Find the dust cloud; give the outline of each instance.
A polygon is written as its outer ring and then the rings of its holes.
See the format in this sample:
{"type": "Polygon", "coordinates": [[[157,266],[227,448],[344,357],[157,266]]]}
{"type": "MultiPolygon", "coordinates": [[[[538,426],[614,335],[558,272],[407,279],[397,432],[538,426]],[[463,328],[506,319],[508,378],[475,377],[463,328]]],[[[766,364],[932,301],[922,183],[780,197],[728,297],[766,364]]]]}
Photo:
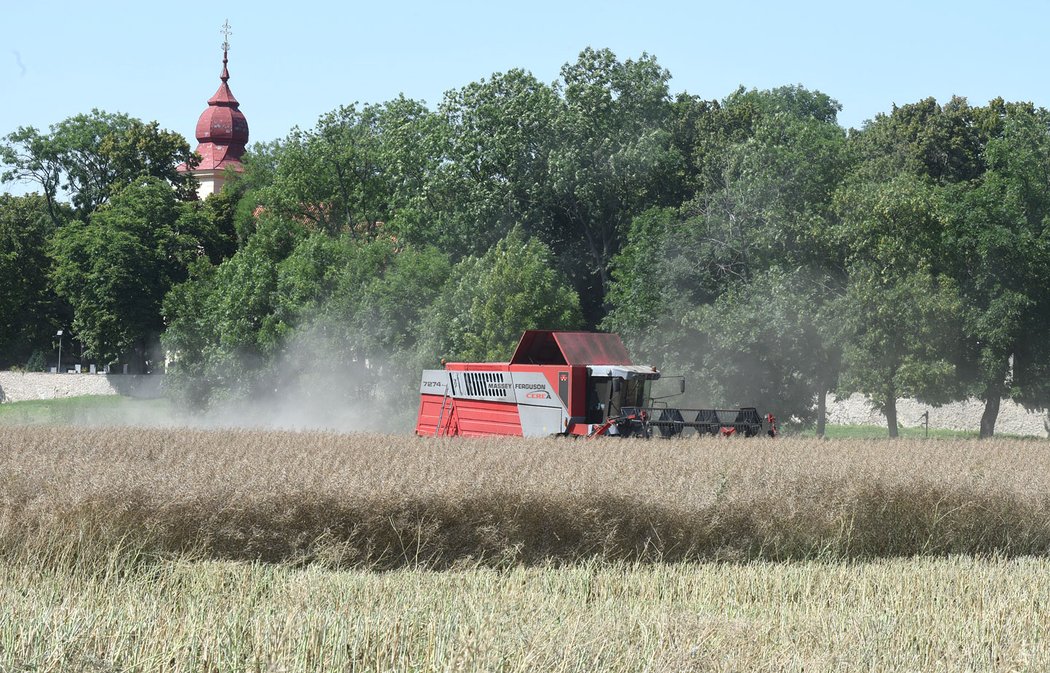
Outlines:
{"type": "Polygon", "coordinates": [[[349,333],[322,321],[301,329],[288,339],[280,355],[266,371],[258,373],[249,399],[218,401],[202,412],[188,416],[194,425],[209,427],[256,428],[303,430],[328,430],[340,432],[383,432],[408,433],[412,430],[418,403],[419,368],[413,353],[389,353],[378,345],[379,340],[373,334],[349,333]]]}
{"type": "Polygon", "coordinates": [[[11,422],[43,423],[89,427],[179,427],[203,429],[270,429],[411,434],[418,404],[419,365],[415,353],[390,354],[378,347],[376,337],[337,330],[318,323],[292,334],[274,361],[253,370],[246,369],[222,380],[240,380],[237,391],[205,382],[205,376],[191,382],[183,373],[179,384],[169,377],[162,389],[178,384],[203,393],[208,400],[194,400],[198,405],[177,403],[175,391],[167,389],[167,397],[156,399],[115,398],[94,400],[82,404],[69,402],[56,403],[54,407],[20,411],[12,409],[4,416],[11,422]]]}

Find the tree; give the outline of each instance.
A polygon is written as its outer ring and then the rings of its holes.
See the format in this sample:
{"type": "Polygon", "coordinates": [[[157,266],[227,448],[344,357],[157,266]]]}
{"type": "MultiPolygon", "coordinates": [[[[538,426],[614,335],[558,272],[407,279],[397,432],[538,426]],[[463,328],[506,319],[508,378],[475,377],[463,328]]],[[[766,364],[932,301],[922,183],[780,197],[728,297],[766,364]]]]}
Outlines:
{"type": "Polygon", "coordinates": [[[256,143],[250,147],[242,157],[242,172],[230,171],[222,190],[212,197],[218,196],[232,205],[232,223],[238,247],[242,246],[255,230],[257,214],[265,209],[267,190],[274,183],[280,154],[283,146],[280,140],[267,143],[256,143]]]}
{"type": "Polygon", "coordinates": [[[550,158],[551,174],[562,238],[549,241],[567,259],[571,259],[575,286],[584,300],[583,310],[589,324],[596,324],[608,308],[601,300],[610,287],[610,264],[622,245],[632,219],[653,206],[675,206],[674,197],[680,194],[676,180],[682,159],[673,146],[670,125],[671,103],[667,86],[670,75],[651,55],[644,54],[637,60],[619,61],[611,51],[586,48],[575,63],[565,65],[561,72],[565,109],[558,122],[559,146],[550,158]]]}
{"type": "Polygon", "coordinates": [[[697,112],[694,163],[703,167],[702,190],[678,209],[653,209],[633,219],[626,243],[614,261],[608,301],[614,307],[602,326],[622,332],[634,351],[660,366],[701,382],[697,403],[724,404],[734,401],[768,405],[787,415],[810,421],[816,401],[818,427],[822,427],[825,394],[834,387],[839,372],[835,332],[824,327],[828,306],[844,285],[843,256],[832,237],[839,217],[832,206],[834,194],[848,166],[844,133],[834,120],[839,105],[825,95],[791,86],[764,92],[739,90],[722,104],[697,112]]]}
{"type": "Polygon", "coordinates": [[[573,329],[582,326],[579,298],[566,280],[553,269],[550,249],[539,240],[527,238],[519,228],[515,229],[481,257],[467,257],[453,268],[450,283],[425,316],[422,328],[424,335],[421,346],[424,359],[435,363],[439,357],[470,361],[508,360],[523,331],[530,329],[573,329]]]}
{"type": "Polygon", "coordinates": [[[452,269],[447,255],[432,247],[401,247],[386,239],[363,243],[344,236],[332,238],[316,234],[300,242],[290,256],[279,265],[276,298],[276,317],[292,328],[279,355],[278,387],[337,414],[352,410],[375,419],[387,419],[381,423],[369,423],[373,427],[395,427],[415,410],[421,364],[416,353],[422,316],[441,295],[452,269]]]}
{"type": "Polygon", "coordinates": [[[146,123],[123,114],[113,114],[94,109],[90,114],[77,115],[51,126],[50,133],[45,134],[32,127],[22,127],[6,136],[0,147],[0,159],[7,167],[0,177],[4,181],[20,180],[35,183],[41,187],[54,223],[61,225],[59,203],[60,195],[67,195],[73,206],[73,216],[83,221],[124,186],[142,177],[152,177],[166,182],[174,188],[179,198],[191,198],[197,185],[191,175],[177,172],[176,167],[182,162],[193,168],[200,161],[180,134],[159,129],[157,122],[146,123]]]}
{"type": "Polygon", "coordinates": [[[527,232],[555,244],[564,234],[556,226],[550,171],[551,154],[558,145],[558,124],[564,109],[556,90],[523,70],[515,69],[447,93],[439,109],[447,130],[446,161],[433,174],[432,185],[441,198],[447,244],[465,254],[481,254],[518,224],[527,232]]]}
{"type": "Polygon", "coordinates": [[[709,185],[705,179],[705,153],[700,148],[711,140],[711,129],[719,126],[715,120],[723,113],[718,100],[708,100],[686,93],[679,93],[671,104],[668,126],[671,135],[670,140],[673,150],[680,158],[677,168],[677,174],[671,183],[673,194],[668,194],[668,198],[671,203],[683,203],[691,200],[700,192],[710,191],[709,185]]]}
{"type": "Polygon", "coordinates": [[[37,194],[16,197],[3,193],[0,197],[0,307],[0,366],[23,364],[32,353],[50,342],[56,327],[60,327],[66,318],[66,308],[55,295],[50,285],[48,275],[50,260],[47,255],[49,240],[54,230],[45,198],[37,194]]]}
{"type": "MultiPolygon", "coordinates": [[[[612,263],[610,288],[605,300],[613,307],[601,324],[603,329],[619,333],[638,353],[653,354],[663,352],[666,348],[669,329],[664,324],[674,322],[670,316],[678,315],[692,307],[714,299],[714,295],[696,296],[689,291],[694,289],[691,266],[684,274],[674,273],[682,268],[671,263],[681,259],[681,249],[676,239],[680,229],[679,211],[671,208],[653,208],[633,219],[624,245],[612,263]],[[673,293],[666,292],[672,286],[677,290],[673,293]]],[[[702,280],[699,286],[707,286],[702,280]]]]}
{"type": "Polygon", "coordinates": [[[823,436],[827,393],[837,387],[841,353],[830,308],[835,296],[829,296],[830,284],[809,270],[801,269],[788,272],[772,268],[756,275],[748,281],[733,285],[712,304],[701,306],[686,314],[681,321],[704,336],[703,348],[697,353],[699,380],[709,404],[755,406],[804,425],[816,422],[818,436],[823,436]]]}
{"type": "Polygon", "coordinates": [[[1001,398],[1012,398],[1036,407],[1047,407],[1050,397],[1043,373],[1050,367],[1047,350],[1040,347],[1049,324],[1045,316],[1050,312],[1050,245],[1047,222],[1050,215],[1050,114],[1019,105],[1003,106],[1005,114],[1001,134],[989,141],[983,156],[989,166],[978,182],[954,187],[949,201],[953,206],[946,237],[952,273],[958,282],[967,307],[963,326],[967,338],[966,365],[970,393],[986,403],[979,430],[982,437],[993,436],[1001,398]]]}
{"type": "Polygon", "coordinates": [[[236,219],[241,236],[251,228],[248,213],[260,206],[334,237],[344,233],[365,242],[384,236],[394,236],[416,245],[463,243],[468,237],[449,237],[450,223],[441,219],[444,215],[440,180],[435,176],[449,163],[442,120],[419,102],[401,97],[381,105],[343,106],[322,116],[313,130],[294,129],[284,141],[258,150],[249,157],[248,169],[242,178],[249,181],[236,219]]]}
{"type": "Polygon", "coordinates": [[[947,271],[943,241],[948,217],[944,189],[926,178],[904,171],[878,181],[869,177],[869,165],[861,164],[836,195],[835,207],[841,219],[832,232],[833,241],[842,249],[848,280],[846,293],[835,312],[843,326],[843,392],[867,393],[874,406],[886,414],[891,437],[897,436],[895,398],[913,396],[935,405],[962,397],[959,367],[963,344],[960,319],[962,311],[958,285],[947,271]]]}
{"type": "Polygon", "coordinates": [[[161,301],[170,287],[185,278],[189,264],[206,251],[203,246],[208,238],[207,219],[199,215],[198,206],[178,202],[171,186],[155,178],[143,178],[115,193],[109,203],[95,210],[86,221],[75,220],[56,231],[51,252],[54,263],[52,275],[55,291],[73,307],[72,329],[95,358],[108,364],[131,354],[131,364],[138,370],[145,370],[153,347],[163,327],[160,311],[161,301]]]}
{"type": "Polygon", "coordinates": [[[205,258],[198,259],[189,267],[189,276],[184,282],[174,285],[163,299],[162,314],[166,328],[161,342],[173,361],[168,373],[169,388],[176,399],[187,406],[203,408],[216,399],[248,398],[257,393],[274,369],[274,359],[291,328],[277,317],[276,297],[279,265],[304,237],[302,226],[271,214],[260,216],[257,229],[234,255],[215,266],[205,258]]]}
{"type": "Polygon", "coordinates": [[[857,151],[864,159],[865,173],[874,180],[904,173],[917,176],[936,184],[948,184],[976,179],[984,172],[983,147],[997,124],[986,112],[969,106],[965,98],[954,97],[942,107],[932,98],[893,108],[890,115],[877,115],[862,131],[850,136],[857,151]]]}
{"type": "Polygon", "coordinates": [[[215,267],[202,261],[188,281],[173,288],[165,300],[164,311],[168,325],[163,342],[176,359],[170,370],[170,386],[181,400],[202,407],[219,400],[272,398],[276,390],[279,401],[308,400],[314,408],[328,410],[410,408],[405,399],[418,385],[415,351],[422,313],[441,293],[450,269],[447,256],[433,248],[403,247],[386,238],[364,242],[348,234],[330,236],[322,232],[307,232],[301,225],[271,214],[262,216],[258,229],[234,256],[215,267]]]}
{"type": "Polygon", "coordinates": [[[874,406],[886,415],[890,438],[898,437],[897,397],[914,397],[932,404],[941,404],[957,397],[957,374],[952,355],[957,352],[961,335],[959,320],[962,309],[957,290],[950,278],[936,277],[923,267],[909,273],[863,265],[852,268],[846,294],[839,303],[836,314],[843,327],[842,352],[844,371],[840,390],[844,392],[862,392],[869,396],[874,406]]]}
{"type": "Polygon", "coordinates": [[[788,119],[843,134],[835,119],[842,105],[822,92],[808,90],[800,86],[784,86],[768,90],[749,90],[741,87],[721,101],[703,101],[695,97],[679,96],[674,105],[675,137],[679,138],[684,132],[686,141],[676,140],[689,167],[689,185],[695,196],[712,195],[725,188],[730,151],[755,137],[757,133],[756,126],[770,118],[788,119]],[[684,130],[679,120],[684,115],[686,125],[684,130]]]}
{"type": "Polygon", "coordinates": [[[187,217],[193,217],[191,230],[198,234],[201,247],[212,263],[218,263],[234,254],[238,248],[239,236],[237,229],[238,208],[244,196],[244,190],[234,181],[235,185],[227,188],[230,183],[224,184],[224,188],[207,196],[205,200],[197,207],[185,208],[187,217]]]}
{"type": "Polygon", "coordinates": [[[992,436],[1001,398],[1008,397],[1041,407],[1050,401],[1042,382],[1046,355],[1032,337],[1043,329],[1047,260],[1044,221],[1048,214],[1047,164],[1050,159],[1046,112],[1026,103],[1009,103],[997,98],[984,107],[970,107],[964,98],[954,98],[942,107],[932,98],[893,109],[891,115],[881,115],[851,138],[851,146],[861,161],[839,196],[840,205],[853,201],[857,207],[843,212],[846,223],[839,235],[843,245],[865,255],[877,247],[879,258],[900,267],[925,263],[933,273],[951,275],[966,307],[963,324],[964,342],[953,356],[965,386],[958,388],[958,396],[974,396],[985,402],[980,435],[992,436]],[[872,217],[872,213],[887,211],[886,204],[897,211],[890,217],[872,217]]]}
{"type": "Polygon", "coordinates": [[[754,136],[728,149],[723,203],[729,205],[728,212],[718,214],[727,221],[737,217],[739,205],[750,220],[750,236],[767,259],[758,262],[758,266],[781,265],[785,268],[804,265],[822,272],[841,267],[841,255],[828,238],[828,233],[836,221],[833,205],[833,197],[849,168],[845,132],[833,121],[778,111],[754,121],[754,136]]]}
{"type": "Polygon", "coordinates": [[[477,222],[465,231],[455,228],[446,215],[448,211],[445,200],[449,195],[442,190],[441,173],[448,163],[448,125],[441,114],[430,111],[423,103],[399,96],[383,105],[379,115],[382,161],[387,186],[389,219],[384,229],[405,242],[421,247],[436,245],[454,255],[466,254],[466,244],[477,231],[477,222]]]}
{"type": "Polygon", "coordinates": [[[270,204],[283,215],[311,222],[320,230],[333,234],[344,232],[369,237],[374,235],[376,224],[385,219],[386,196],[380,167],[379,140],[376,128],[377,107],[368,106],[359,112],[355,105],[342,107],[321,117],[315,130],[304,132],[295,128],[284,143],[271,192],[270,204]]]}

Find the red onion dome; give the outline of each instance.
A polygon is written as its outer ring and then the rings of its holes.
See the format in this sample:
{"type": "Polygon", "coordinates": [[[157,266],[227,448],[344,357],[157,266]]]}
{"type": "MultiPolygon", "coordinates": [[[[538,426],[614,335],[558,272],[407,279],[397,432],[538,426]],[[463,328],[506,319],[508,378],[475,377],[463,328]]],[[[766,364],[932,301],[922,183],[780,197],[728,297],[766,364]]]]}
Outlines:
{"type": "Polygon", "coordinates": [[[228,86],[228,46],[224,44],[223,68],[220,87],[208,102],[208,106],[199,118],[196,128],[196,135],[199,145],[196,151],[203,158],[196,170],[220,170],[228,166],[240,167],[240,160],[244,153],[249,137],[249,129],[245,116],[239,109],[239,104],[228,86]]]}

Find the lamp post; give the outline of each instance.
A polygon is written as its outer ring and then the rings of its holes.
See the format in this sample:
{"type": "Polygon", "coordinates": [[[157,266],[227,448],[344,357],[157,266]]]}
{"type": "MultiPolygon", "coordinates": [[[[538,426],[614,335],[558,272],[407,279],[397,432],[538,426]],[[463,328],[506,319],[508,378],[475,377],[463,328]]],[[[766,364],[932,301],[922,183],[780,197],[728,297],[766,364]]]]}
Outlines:
{"type": "Polygon", "coordinates": [[[56,334],[59,338],[58,361],[57,373],[61,374],[62,360],[62,344],[63,330],[59,329],[56,334]]]}

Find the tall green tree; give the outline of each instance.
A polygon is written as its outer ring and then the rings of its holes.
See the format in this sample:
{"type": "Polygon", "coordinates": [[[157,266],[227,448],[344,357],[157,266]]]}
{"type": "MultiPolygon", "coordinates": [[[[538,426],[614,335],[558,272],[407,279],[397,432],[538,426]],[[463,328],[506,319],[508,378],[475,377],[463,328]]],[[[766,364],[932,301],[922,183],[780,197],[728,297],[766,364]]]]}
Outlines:
{"type": "Polygon", "coordinates": [[[866,393],[874,406],[886,415],[890,436],[897,437],[896,398],[913,397],[932,404],[943,404],[962,395],[959,368],[963,344],[959,286],[947,272],[942,242],[947,223],[947,205],[943,189],[922,176],[904,171],[879,182],[868,178],[863,165],[858,172],[863,178],[852,177],[836,195],[836,206],[842,219],[833,236],[844,252],[848,278],[847,290],[835,314],[842,324],[844,374],[840,391],[866,393]]]}
{"type": "Polygon", "coordinates": [[[424,314],[442,293],[452,268],[447,255],[432,247],[399,246],[387,238],[364,243],[345,236],[334,238],[316,234],[302,241],[287,259],[277,267],[276,316],[292,329],[279,354],[278,381],[285,393],[295,390],[299,399],[310,399],[319,408],[351,409],[386,422],[369,424],[382,427],[405,425],[415,409],[420,363],[416,352],[424,314]]]}
{"type": "Polygon", "coordinates": [[[384,230],[402,241],[420,247],[437,246],[451,254],[462,254],[464,239],[460,233],[447,234],[459,231],[445,214],[447,210],[447,191],[442,189],[441,175],[448,162],[449,127],[441,113],[430,111],[422,102],[400,97],[383,104],[379,117],[383,167],[388,196],[388,219],[384,230]]]}
{"type": "Polygon", "coordinates": [[[266,143],[256,143],[249,147],[241,159],[243,170],[228,175],[222,190],[209,198],[218,198],[217,209],[221,208],[225,215],[231,216],[237,247],[241,247],[255,230],[258,214],[265,209],[267,201],[267,190],[274,182],[280,154],[283,147],[282,141],[273,141],[266,143]]]}
{"type": "Polygon", "coordinates": [[[433,365],[440,358],[474,361],[508,360],[523,331],[529,329],[574,329],[582,326],[579,298],[566,279],[552,267],[552,253],[545,244],[533,238],[527,238],[518,227],[481,256],[465,258],[453,268],[450,282],[425,315],[422,326],[424,337],[421,344],[423,358],[433,365]]]}
{"type": "Polygon", "coordinates": [[[262,217],[258,229],[234,256],[215,266],[202,261],[188,281],[173,288],[164,301],[164,309],[168,327],[163,342],[175,359],[169,373],[173,391],[182,399],[200,407],[228,399],[263,399],[276,392],[281,400],[309,400],[319,408],[380,408],[385,399],[389,407],[410,408],[405,395],[417,385],[416,346],[422,314],[443,290],[450,268],[447,256],[434,248],[404,247],[387,238],[364,242],[349,234],[334,236],[305,229],[301,224],[269,214],[262,217]]]}
{"type": "Polygon", "coordinates": [[[173,286],[163,299],[162,314],[166,329],[162,338],[163,347],[173,361],[168,371],[169,388],[179,402],[192,407],[207,407],[213,400],[250,397],[257,392],[274,370],[274,359],[291,328],[277,317],[278,266],[304,237],[302,226],[271,214],[260,216],[257,229],[233,256],[215,266],[202,256],[189,267],[189,278],[173,286]]]}
{"type": "Polygon", "coordinates": [[[170,186],[157,178],[142,178],[114,194],[108,203],[94,211],[86,221],[74,220],[56,231],[51,252],[54,263],[52,278],[56,292],[73,307],[72,329],[93,357],[105,363],[115,362],[126,356],[136,371],[146,369],[148,359],[158,360],[157,353],[151,353],[163,328],[160,309],[162,299],[171,286],[185,278],[189,264],[206,252],[204,246],[212,236],[207,218],[200,218],[197,205],[179,202],[170,186]]]}
{"type": "Polygon", "coordinates": [[[516,69],[501,73],[447,93],[439,109],[447,129],[446,161],[433,175],[432,186],[442,198],[443,225],[455,238],[444,235],[449,244],[467,254],[481,254],[519,224],[528,232],[554,244],[564,236],[556,225],[551,178],[551,155],[559,145],[558,126],[565,108],[556,90],[523,70],[516,69]]]}
{"type": "Polygon", "coordinates": [[[0,366],[23,365],[35,350],[45,349],[55,331],[67,318],[67,308],[54,294],[48,275],[51,263],[47,253],[54,226],[49,215],[45,198],[38,194],[23,196],[0,194],[0,294],[0,366]]]}
{"type": "Polygon", "coordinates": [[[379,161],[379,141],[376,130],[376,107],[367,107],[360,111],[352,104],[321,116],[315,129],[310,131],[293,130],[286,141],[278,162],[271,203],[281,214],[313,222],[318,229],[333,234],[344,232],[369,237],[374,234],[376,223],[385,219],[385,196],[379,161]]]}
{"type": "Polygon", "coordinates": [[[31,127],[21,127],[6,136],[0,146],[0,161],[7,166],[0,177],[4,181],[26,181],[39,185],[47,202],[53,221],[60,225],[59,203],[64,196],[71,201],[74,217],[84,220],[124,186],[142,177],[151,177],[167,182],[181,198],[191,198],[197,185],[192,177],[175,169],[181,163],[194,167],[200,161],[180,134],[160,129],[156,122],[146,123],[126,115],[94,110],[88,114],[76,115],[51,126],[48,134],[31,127]]]}
{"type": "Polygon", "coordinates": [[[613,265],[613,281],[608,297],[613,309],[602,325],[623,333],[636,352],[666,368],[704,383],[695,401],[702,404],[765,403],[785,416],[808,420],[814,418],[814,403],[820,409],[839,372],[835,331],[822,328],[829,304],[840,292],[844,282],[843,255],[831,238],[838,221],[832,198],[849,165],[844,131],[834,122],[839,105],[825,95],[794,86],[768,91],[740,91],[697,117],[694,163],[705,171],[695,198],[677,209],[653,209],[634,219],[626,243],[613,265]]]}
{"type": "Polygon", "coordinates": [[[864,265],[852,268],[847,290],[835,314],[843,328],[842,352],[844,371],[839,390],[846,393],[862,392],[870,398],[873,405],[886,415],[889,437],[896,438],[898,434],[897,397],[914,397],[932,404],[945,403],[957,397],[958,378],[953,354],[957,352],[961,330],[959,323],[962,308],[957,289],[949,277],[936,277],[924,268],[909,272],[864,265]]]}
{"type": "Polygon", "coordinates": [[[1004,116],[1000,135],[989,140],[981,158],[989,167],[977,182],[955,186],[951,191],[952,214],[945,239],[953,276],[957,278],[966,306],[964,328],[967,340],[966,365],[969,393],[985,402],[980,428],[981,437],[993,436],[1001,398],[1011,398],[1036,407],[1050,406],[1050,388],[1043,375],[1050,367],[1046,351],[1041,345],[1050,326],[1050,236],[1050,113],[1027,106],[1014,104],[1003,108],[1004,116]]]}
{"type": "Polygon", "coordinates": [[[787,272],[775,267],[756,274],[752,279],[734,284],[711,304],[701,306],[685,314],[682,321],[704,336],[703,347],[694,355],[697,362],[696,380],[702,388],[703,403],[716,405],[753,406],[775,413],[784,420],[805,425],[816,424],[818,436],[823,436],[827,393],[837,387],[840,368],[841,352],[832,307],[836,295],[828,293],[831,284],[808,269],[798,269],[787,272]]]}
{"type": "Polygon", "coordinates": [[[1027,103],[1008,103],[999,98],[982,107],[971,107],[964,98],[954,98],[942,106],[932,98],[895,108],[888,115],[881,115],[849,139],[860,162],[842,192],[842,203],[853,199],[859,206],[846,219],[839,241],[869,257],[871,248],[878,247],[878,259],[898,265],[916,265],[920,259],[935,273],[953,277],[965,305],[962,346],[952,355],[965,385],[957,389],[959,396],[973,396],[985,401],[980,430],[982,436],[992,436],[1001,398],[1013,398],[1038,407],[1050,403],[1037,372],[1046,371],[1045,354],[1032,336],[1042,329],[1046,260],[1043,222],[1047,215],[1047,113],[1027,103]],[[888,204],[898,209],[907,202],[910,206],[886,220],[870,216],[888,204]],[[879,197],[855,199],[865,189],[879,197]]]}
{"type": "Polygon", "coordinates": [[[950,184],[978,179],[985,169],[983,149],[990,135],[995,134],[998,114],[970,106],[965,98],[954,97],[942,106],[933,98],[927,98],[915,103],[892,107],[891,114],[879,114],[858,133],[851,136],[857,152],[862,158],[865,175],[875,180],[903,174],[918,176],[934,184],[950,184]]]}
{"type": "Polygon", "coordinates": [[[565,237],[551,243],[570,255],[576,288],[584,302],[584,313],[589,323],[595,323],[608,311],[602,299],[610,287],[610,264],[624,242],[632,219],[653,206],[676,206],[675,197],[681,193],[676,179],[683,159],[673,144],[670,128],[672,107],[668,87],[669,73],[651,55],[643,54],[639,59],[621,61],[610,51],[587,48],[580,54],[576,62],[563,66],[560,79],[566,107],[558,122],[559,148],[550,158],[552,186],[556,194],[556,209],[565,237]]]}
{"type": "Polygon", "coordinates": [[[441,128],[436,119],[420,104],[402,97],[383,105],[344,106],[322,116],[313,130],[295,129],[273,153],[273,178],[260,196],[262,204],[283,216],[304,222],[330,235],[347,234],[364,241],[389,233],[404,233],[417,242],[426,237],[415,229],[434,230],[424,210],[431,204],[424,198],[432,170],[442,161],[441,128]]]}

